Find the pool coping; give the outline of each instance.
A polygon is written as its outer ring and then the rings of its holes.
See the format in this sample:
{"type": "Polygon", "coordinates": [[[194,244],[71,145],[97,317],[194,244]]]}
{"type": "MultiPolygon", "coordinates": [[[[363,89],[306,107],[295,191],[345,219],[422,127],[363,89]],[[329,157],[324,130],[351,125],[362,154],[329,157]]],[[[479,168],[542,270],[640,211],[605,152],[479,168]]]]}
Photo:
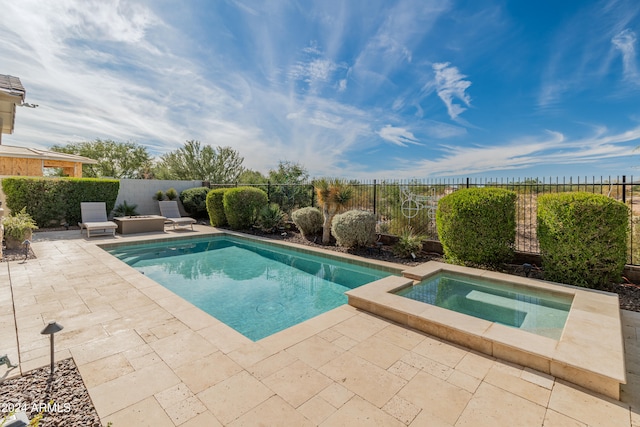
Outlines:
{"type": "Polygon", "coordinates": [[[619,400],[620,396],[620,384],[626,384],[624,347],[618,298],[615,294],[490,271],[430,261],[418,266],[404,270],[402,277],[390,276],[347,292],[349,304],[355,307],[494,357],[538,370],[619,400]],[[448,272],[477,276],[485,279],[536,288],[571,296],[573,300],[560,340],[556,340],[403,297],[392,293],[440,272],[448,272]]]}

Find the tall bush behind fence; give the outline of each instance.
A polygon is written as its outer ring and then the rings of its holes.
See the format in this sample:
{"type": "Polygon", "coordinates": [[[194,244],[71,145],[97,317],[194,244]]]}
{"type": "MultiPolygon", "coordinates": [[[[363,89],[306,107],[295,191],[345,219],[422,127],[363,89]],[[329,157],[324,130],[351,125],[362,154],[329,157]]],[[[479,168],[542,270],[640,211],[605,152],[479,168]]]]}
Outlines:
{"type": "Polygon", "coordinates": [[[470,188],[457,191],[442,198],[439,202],[437,210],[437,227],[446,260],[457,264],[492,265],[510,261],[513,255],[515,239],[515,210],[516,193],[510,190],[498,188],[470,188]]]}
{"type": "Polygon", "coordinates": [[[603,195],[577,192],[573,193],[549,194],[540,197],[538,201],[538,229],[545,279],[553,281],[592,288],[600,288],[611,282],[619,283],[626,260],[629,214],[629,210],[626,205],[603,195]]]}
{"type": "MultiPolygon", "coordinates": [[[[601,194],[625,203],[632,208],[632,218],[629,222],[629,247],[626,263],[640,265],[640,204],[636,203],[640,182],[635,182],[632,176],[613,177],[508,178],[498,179],[477,178],[390,180],[364,180],[350,183],[354,191],[354,197],[345,209],[356,209],[372,211],[376,216],[380,232],[399,235],[406,226],[411,226],[415,231],[429,239],[438,240],[435,219],[426,209],[420,209],[415,217],[409,218],[402,213],[403,195],[400,188],[405,187],[414,195],[434,195],[436,202],[446,195],[463,188],[480,188],[485,187],[509,189],[516,192],[516,236],[515,251],[532,254],[540,254],[540,249],[536,231],[537,219],[537,198],[543,194],[580,191],[596,194],[601,194]]],[[[292,185],[278,184],[283,187],[294,187],[298,194],[309,195],[294,202],[299,207],[318,206],[312,191],[314,186],[310,183],[292,185]],[[305,205],[305,200],[311,204],[305,205]]],[[[267,191],[271,185],[265,184],[256,186],[267,191]]],[[[212,184],[211,188],[230,187],[212,184]]]]}

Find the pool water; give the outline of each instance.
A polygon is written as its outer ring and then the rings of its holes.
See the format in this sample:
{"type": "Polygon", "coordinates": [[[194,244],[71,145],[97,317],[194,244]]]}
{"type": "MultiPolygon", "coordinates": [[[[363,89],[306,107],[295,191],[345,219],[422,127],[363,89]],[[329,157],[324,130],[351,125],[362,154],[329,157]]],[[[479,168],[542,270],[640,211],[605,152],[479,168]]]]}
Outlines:
{"type": "Polygon", "coordinates": [[[390,275],[392,272],[348,263],[249,240],[225,236],[183,241],[126,245],[108,249],[110,253],[186,300],[228,325],[252,340],[258,340],[347,303],[346,291],[390,275]]]}
{"type": "Polygon", "coordinates": [[[557,340],[560,339],[573,299],[569,296],[503,283],[493,283],[487,280],[448,273],[439,273],[413,286],[402,289],[395,294],[490,321],[517,328],[557,340]]]}

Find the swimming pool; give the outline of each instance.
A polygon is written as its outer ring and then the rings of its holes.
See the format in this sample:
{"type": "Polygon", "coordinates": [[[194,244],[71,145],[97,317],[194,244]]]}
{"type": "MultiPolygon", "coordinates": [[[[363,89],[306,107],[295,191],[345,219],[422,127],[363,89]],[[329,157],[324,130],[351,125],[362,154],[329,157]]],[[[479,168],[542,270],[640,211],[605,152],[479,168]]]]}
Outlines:
{"type": "Polygon", "coordinates": [[[556,340],[560,339],[571,305],[572,297],[565,294],[554,293],[538,289],[493,282],[482,278],[441,272],[413,286],[402,289],[394,293],[401,296],[483,319],[548,337],[556,340]]]}
{"type": "Polygon", "coordinates": [[[177,241],[121,245],[105,249],[110,253],[181,297],[233,328],[253,341],[258,340],[347,303],[347,298],[344,292],[399,272],[364,264],[360,265],[313,253],[294,250],[279,245],[226,235],[177,241]]]}

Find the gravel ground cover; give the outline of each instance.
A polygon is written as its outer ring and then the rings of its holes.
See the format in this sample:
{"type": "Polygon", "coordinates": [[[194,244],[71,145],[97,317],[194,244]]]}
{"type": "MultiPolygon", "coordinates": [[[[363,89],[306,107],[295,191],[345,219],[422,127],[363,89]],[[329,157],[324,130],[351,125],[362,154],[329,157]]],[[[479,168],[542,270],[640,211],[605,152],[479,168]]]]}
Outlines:
{"type": "Polygon", "coordinates": [[[51,376],[49,366],[33,370],[24,374],[23,376],[6,380],[0,383],[0,425],[2,425],[2,418],[6,417],[12,410],[24,411],[31,420],[41,415],[39,426],[43,427],[74,426],[100,427],[102,425],[80,374],[73,360],[69,358],[56,363],[53,377],[51,376]]]}

